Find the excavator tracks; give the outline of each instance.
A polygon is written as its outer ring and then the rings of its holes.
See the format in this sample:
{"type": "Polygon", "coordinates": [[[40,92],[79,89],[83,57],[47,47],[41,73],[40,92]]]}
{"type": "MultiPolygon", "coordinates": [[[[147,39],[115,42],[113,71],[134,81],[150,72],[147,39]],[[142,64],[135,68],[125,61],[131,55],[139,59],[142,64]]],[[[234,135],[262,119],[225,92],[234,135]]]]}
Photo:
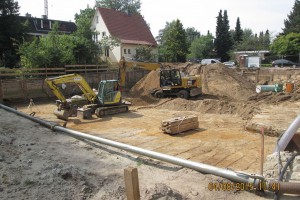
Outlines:
{"type": "Polygon", "coordinates": [[[104,107],[100,107],[95,110],[95,113],[97,117],[101,118],[107,115],[111,115],[120,113],[127,112],[128,110],[128,106],[126,105],[122,105],[120,106],[104,107]]]}

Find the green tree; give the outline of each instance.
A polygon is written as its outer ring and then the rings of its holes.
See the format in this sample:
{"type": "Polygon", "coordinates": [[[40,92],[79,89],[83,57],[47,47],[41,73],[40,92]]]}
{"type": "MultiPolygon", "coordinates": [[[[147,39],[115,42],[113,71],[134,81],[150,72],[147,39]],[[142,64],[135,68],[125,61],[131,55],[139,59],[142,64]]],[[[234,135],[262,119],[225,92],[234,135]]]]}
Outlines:
{"type": "Polygon", "coordinates": [[[200,32],[199,32],[193,27],[191,28],[186,28],[186,34],[187,40],[186,38],[187,42],[187,47],[189,48],[194,40],[200,37],[200,32]]]}
{"type": "Polygon", "coordinates": [[[259,33],[259,36],[256,35],[258,34],[253,34],[252,30],[250,29],[245,29],[243,30],[243,34],[242,41],[238,44],[236,44],[235,49],[235,51],[253,51],[264,50],[268,50],[270,45],[270,35],[268,30],[266,30],[265,34],[263,31],[259,33]]]}
{"type": "Polygon", "coordinates": [[[113,9],[118,11],[127,12],[131,14],[140,13],[141,8],[141,4],[140,0],[96,0],[96,7],[101,7],[106,8],[113,9]]]}
{"type": "Polygon", "coordinates": [[[243,38],[242,39],[243,35],[243,30],[241,28],[240,20],[238,16],[237,20],[236,25],[234,32],[234,37],[233,35],[234,41],[236,44],[237,44],[241,42],[243,38]]]}
{"type": "Polygon", "coordinates": [[[99,54],[99,50],[97,45],[92,38],[98,34],[90,28],[93,16],[94,16],[95,10],[91,8],[87,8],[83,10],[82,11],[81,9],[79,14],[75,13],[75,22],[77,26],[77,31],[72,34],[76,39],[76,46],[74,50],[74,55],[76,59],[76,62],[80,64],[92,63],[96,63],[97,61],[97,55],[99,54]]]}
{"type": "Polygon", "coordinates": [[[136,48],[136,54],[134,55],[134,59],[138,61],[148,61],[155,62],[155,57],[152,53],[152,48],[147,46],[140,46],[136,48]]]}
{"type": "Polygon", "coordinates": [[[222,15],[222,11],[221,9],[217,18],[216,36],[215,43],[215,49],[218,57],[220,57],[222,61],[224,61],[229,60],[230,56],[229,53],[230,51],[233,47],[233,40],[231,36],[228,18],[227,12],[225,9],[223,16],[222,15]]]}
{"type": "Polygon", "coordinates": [[[74,49],[75,49],[77,40],[74,36],[66,35],[61,35],[59,32],[59,25],[57,22],[53,24],[53,28],[47,37],[36,38],[31,42],[24,42],[20,45],[19,49],[19,53],[21,56],[21,62],[22,66],[29,68],[50,67],[60,67],[66,64],[70,64],[75,63],[74,49]]]}
{"type": "Polygon", "coordinates": [[[19,57],[17,53],[18,45],[22,40],[25,34],[26,30],[26,26],[22,23],[18,17],[19,13],[19,9],[18,2],[14,2],[13,0],[0,0],[0,67],[3,66],[12,68],[16,66],[19,61],[19,57]]]}
{"type": "Polygon", "coordinates": [[[189,53],[188,58],[193,59],[208,58],[212,56],[212,52],[214,47],[213,42],[213,36],[210,34],[204,36],[203,35],[193,41],[189,50],[190,50],[190,55],[189,53]]]}
{"type": "Polygon", "coordinates": [[[271,49],[272,52],[278,55],[295,55],[295,56],[299,55],[300,51],[300,33],[288,33],[290,34],[280,36],[275,39],[271,45],[270,49],[271,49]]]}
{"type": "Polygon", "coordinates": [[[179,19],[175,20],[170,23],[167,23],[165,27],[161,32],[161,36],[160,41],[161,45],[159,47],[159,53],[162,60],[172,62],[185,62],[187,53],[188,52],[186,38],[186,34],[182,24],[179,19]]]}
{"type": "Polygon", "coordinates": [[[296,33],[300,33],[300,2],[299,0],[295,0],[295,5],[294,3],[293,9],[288,16],[288,19],[284,20],[284,23],[285,27],[283,29],[283,34],[286,35],[293,32],[296,33]]]}

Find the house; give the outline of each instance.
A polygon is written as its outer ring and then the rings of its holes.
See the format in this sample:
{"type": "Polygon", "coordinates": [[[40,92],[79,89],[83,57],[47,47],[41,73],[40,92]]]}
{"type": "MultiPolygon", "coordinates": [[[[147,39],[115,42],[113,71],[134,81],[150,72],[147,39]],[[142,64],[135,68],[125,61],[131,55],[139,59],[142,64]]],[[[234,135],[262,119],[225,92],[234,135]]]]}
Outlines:
{"type": "Polygon", "coordinates": [[[48,34],[52,29],[54,23],[57,22],[58,22],[59,26],[59,32],[63,33],[64,34],[70,34],[76,31],[77,29],[77,27],[75,23],[73,22],[62,21],[49,19],[45,16],[42,16],[42,18],[31,17],[31,15],[30,14],[26,14],[26,16],[18,16],[18,17],[24,24],[28,19],[29,25],[29,29],[27,34],[31,36],[35,36],[39,37],[48,35],[48,34]]]}
{"type": "Polygon", "coordinates": [[[92,21],[91,29],[96,31],[96,35],[94,37],[95,42],[99,42],[104,38],[111,37],[119,39],[120,44],[119,46],[105,49],[105,52],[102,59],[106,60],[111,63],[118,62],[123,55],[127,61],[128,60],[132,59],[136,53],[136,48],[142,45],[147,46],[152,48],[152,54],[157,54],[157,44],[147,24],[142,16],[138,14],[128,14],[123,12],[105,8],[97,8],[92,21]]]}

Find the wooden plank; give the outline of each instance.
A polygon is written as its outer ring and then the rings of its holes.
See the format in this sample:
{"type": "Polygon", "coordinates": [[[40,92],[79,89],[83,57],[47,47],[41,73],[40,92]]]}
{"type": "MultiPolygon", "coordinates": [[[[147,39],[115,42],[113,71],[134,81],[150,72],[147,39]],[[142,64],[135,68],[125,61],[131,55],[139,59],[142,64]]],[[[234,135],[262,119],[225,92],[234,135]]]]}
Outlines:
{"type": "Polygon", "coordinates": [[[7,77],[14,76],[19,77],[33,75],[31,76],[40,75],[58,75],[65,74],[65,72],[38,72],[36,73],[14,73],[0,74],[0,77],[7,77]]]}
{"type": "Polygon", "coordinates": [[[65,65],[65,68],[71,68],[84,67],[99,68],[108,68],[108,65],[65,65]]]}
{"type": "Polygon", "coordinates": [[[199,123],[198,121],[196,122],[187,123],[175,126],[162,127],[162,130],[167,133],[172,134],[176,134],[186,131],[196,129],[199,127],[199,123]]]}
{"type": "Polygon", "coordinates": [[[17,68],[15,69],[0,69],[0,72],[5,71],[3,72],[8,72],[23,71],[37,71],[48,70],[52,71],[50,70],[65,70],[65,68],[17,68]]]}
{"type": "Polygon", "coordinates": [[[103,71],[108,71],[105,69],[66,69],[67,72],[74,71],[76,71],[83,72],[81,71],[86,72],[84,71],[88,72],[103,71]]]}
{"type": "Polygon", "coordinates": [[[124,174],[125,184],[127,200],[140,200],[139,182],[138,177],[138,173],[137,168],[133,168],[132,167],[124,169],[124,174]]]}
{"type": "Polygon", "coordinates": [[[193,115],[189,115],[189,116],[180,117],[172,118],[167,120],[163,120],[161,123],[161,126],[176,126],[182,124],[194,122],[197,122],[198,121],[198,117],[193,115]]]}

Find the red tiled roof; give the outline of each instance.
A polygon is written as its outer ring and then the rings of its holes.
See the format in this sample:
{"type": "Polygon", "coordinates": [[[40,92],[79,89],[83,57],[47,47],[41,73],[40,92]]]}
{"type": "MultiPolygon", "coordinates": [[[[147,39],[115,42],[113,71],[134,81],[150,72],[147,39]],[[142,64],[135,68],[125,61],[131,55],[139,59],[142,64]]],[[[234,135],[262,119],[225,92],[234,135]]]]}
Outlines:
{"type": "Polygon", "coordinates": [[[120,39],[122,43],[133,44],[142,44],[154,46],[157,46],[157,44],[145,21],[141,15],[137,14],[135,14],[129,15],[123,12],[105,8],[98,8],[99,11],[111,35],[120,39]]]}

